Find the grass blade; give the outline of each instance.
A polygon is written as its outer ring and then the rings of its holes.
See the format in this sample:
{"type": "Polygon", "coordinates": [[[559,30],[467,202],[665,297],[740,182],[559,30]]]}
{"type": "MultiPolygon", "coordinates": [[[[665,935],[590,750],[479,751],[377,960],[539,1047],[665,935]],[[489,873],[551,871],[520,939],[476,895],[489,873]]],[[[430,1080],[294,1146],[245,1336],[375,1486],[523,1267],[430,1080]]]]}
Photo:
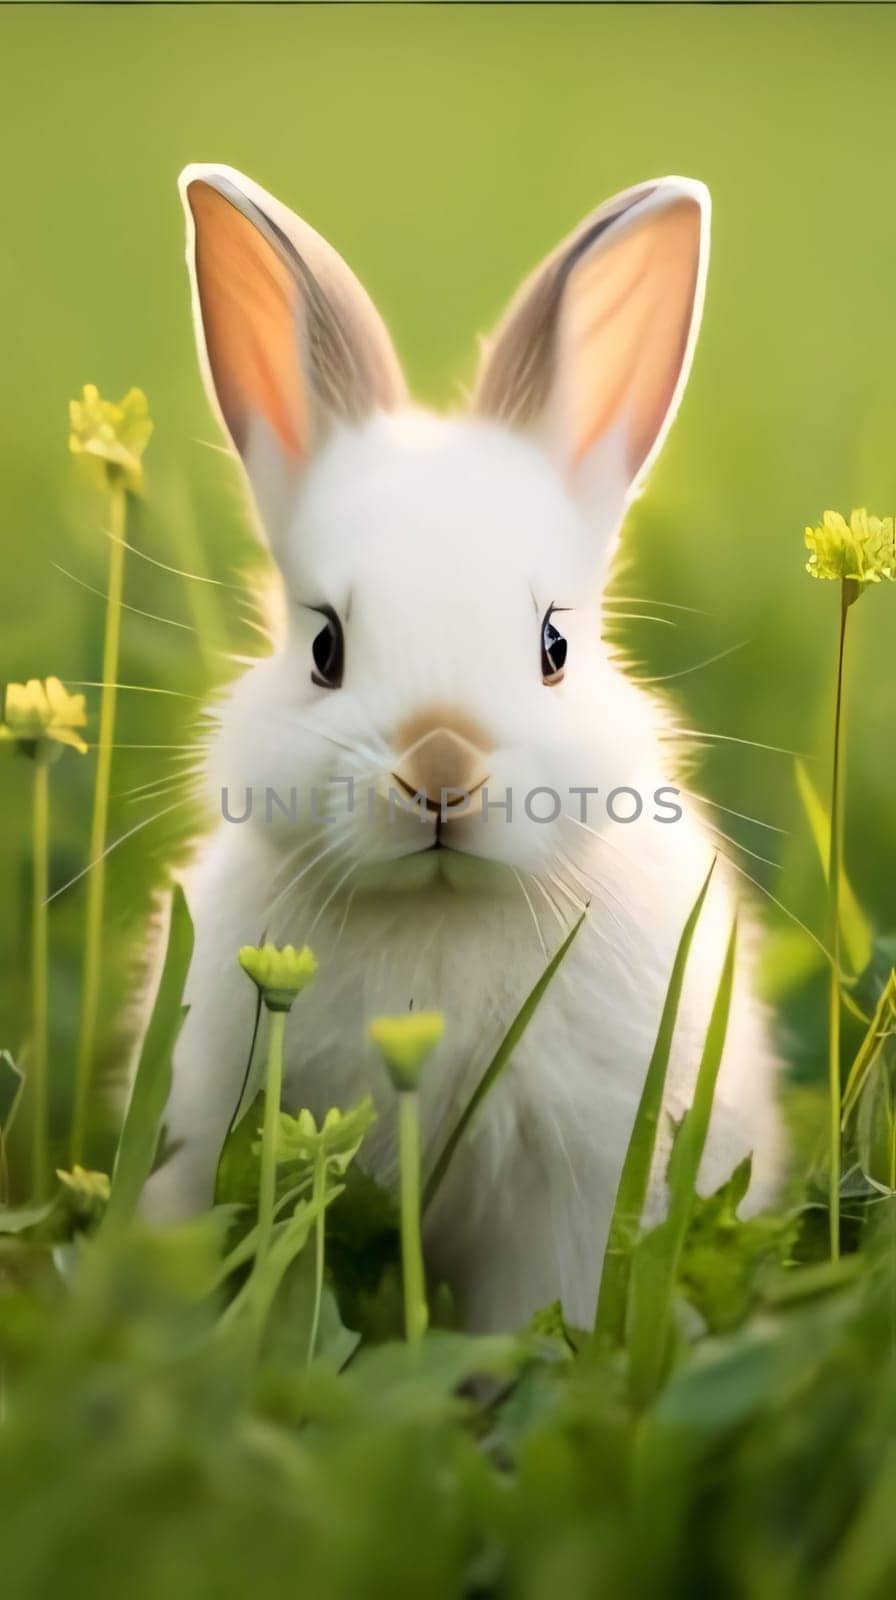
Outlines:
{"type": "Polygon", "coordinates": [[[660,1388],[668,1365],[673,1303],[679,1261],[693,1206],[698,1173],[708,1131],[710,1116],[727,1030],[734,979],[737,923],[734,919],[699,1066],[692,1103],[678,1127],[668,1166],[669,1204],[667,1219],[638,1242],[632,1255],[628,1321],[629,1387],[632,1402],[639,1407],[649,1402],[660,1388]]]}
{"type": "Polygon", "coordinates": [[[869,1074],[878,1059],[884,1044],[896,1031],[896,970],[891,970],[888,980],[881,993],[876,1009],[849,1072],[843,1092],[841,1117],[841,1127],[845,1130],[849,1118],[857,1102],[869,1074]]]}
{"type": "Polygon", "coordinates": [[[587,915],[587,906],[548,964],[524,1002],[479,1081],[445,1145],[424,1187],[422,1208],[424,1213],[434,1199],[457,1147],[475,1114],[501,1075],[548,987],[580,931],[587,915]]]}
{"type": "Polygon", "coordinates": [[[193,926],[181,886],[173,888],[166,954],[157,996],[143,1045],[133,1087],[118,1146],[105,1225],[112,1226],[127,1222],[135,1213],[142,1189],[150,1174],[156,1154],[162,1119],[170,1088],[173,1049],[187,1011],[181,1000],[193,946],[193,926]]]}
{"type": "Polygon", "coordinates": [[[671,973],[654,1048],[649,1064],[617,1190],[601,1278],[591,1352],[596,1355],[610,1350],[623,1343],[632,1250],[636,1243],[648,1187],[669,1060],[687,962],[693,939],[715,866],[715,857],[682,930],[671,973]]]}
{"type": "MultiPolygon", "coordinates": [[[[864,971],[871,959],[873,944],[872,931],[848,879],[841,865],[839,889],[839,918],[841,938],[853,973],[857,975],[864,971]]],[[[804,762],[798,757],[795,763],[796,784],[825,875],[827,880],[830,848],[830,819],[826,808],[813,784],[804,762]]]]}
{"type": "Polygon", "coordinates": [[[9,1199],[9,1177],[7,1151],[7,1140],[21,1101],[24,1085],[24,1074],[8,1050],[0,1050],[0,1204],[6,1206],[9,1199]]]}
{"type": "MultiPolygon", "coordinates": [[[[344,1186],[336,1184],[327,1188],[315,1198],[298,1200],[290,1217],[275,1229],[264,1256],[256,1255],[253,1270],[240,1290],[221,1316],[218,1329],[223,1332],[242,1323],[256,1343],[260,1338],[281,1284],[291,1264],[305,1247],[317,1218],[344,1192],[344,1186]]],[[[262,1244],[260,1227],[256,1234],[262,1244]]]]}

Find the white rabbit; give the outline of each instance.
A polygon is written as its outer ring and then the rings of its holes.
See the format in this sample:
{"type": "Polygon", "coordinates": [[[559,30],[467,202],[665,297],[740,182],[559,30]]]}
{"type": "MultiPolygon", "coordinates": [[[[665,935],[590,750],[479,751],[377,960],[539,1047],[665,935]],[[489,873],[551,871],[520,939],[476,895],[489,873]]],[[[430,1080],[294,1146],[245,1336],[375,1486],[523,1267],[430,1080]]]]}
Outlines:
{"type": "MultiPolygon", "coordinates": [[[[258,517],[282,577],[289,619],[281,646],[242,675],[220,711],[206,766],[213,804],[231,815],[203,848],[188,885],[197,938],[166,1126],[179,1149],[147,1187],[149,1214],[169,1217],[210,1202],[217,1154],[240,1093],[256,999],[235,958],[244,942],[311,942],[321,970],[288,1019],[284,1106],[321,1113],[372,1091],[381,1113],[363,1157],[382,1182],[395,1180],[394,1099],[363,1037],[372,1015],[436,1007],[447,1015],[445,1039],[425,1071],[421,1107],[430,1168],[518,1008],[586,902],[587,917],[503,1076],[459,1147],[425,1226],[430,1267],[452,1285],[468,1326],[508,1329],[557,1296],[574,1324],[590,1322],[614,1194],[681,929],[713,856],[712,838],[686,804],[654,792],[673,783],[680,757],[665,708],[628,679],[601,638],[601,595],[624,510],[661,445],[685,383],[702,306],[710,201],[701,183],[670,177],[627,190],[590,216],[526,282],[484,351],[469,414],[441,419],[412,407],[384,324],[344,262],[311,228],[236,170],[191,165],[181,177],[198,345],[211,400],[244,465],[258,517]]],[[[742,936],[733,1010],[700,1184],[715,1185],[752,1149],[754,1205],[773,1188],[783,1158],[766,1018],[752,994],[750,935],[742,936]]],[[[685,985],[665,1105],[676,1116],[688,1105],[735,902],[723,862],[717,866],[685,985]]],[[[658,1151],[651,1206],[661,1212],[668,1128],[658,1151]]]]}

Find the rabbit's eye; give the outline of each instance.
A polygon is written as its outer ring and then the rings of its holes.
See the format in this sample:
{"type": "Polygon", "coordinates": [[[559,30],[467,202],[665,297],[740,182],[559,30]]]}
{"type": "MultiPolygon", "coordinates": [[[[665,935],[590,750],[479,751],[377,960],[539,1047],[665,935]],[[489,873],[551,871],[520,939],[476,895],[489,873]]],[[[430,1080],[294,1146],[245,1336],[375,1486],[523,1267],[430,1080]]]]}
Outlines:
{"type": "Polygon", "coordinates": [[[329,606],[317,608],[325,620],[324,625],[314,638],[312,645],[314,668],[311,674],[312,682],[321,687],[336,688],[341,685],[344,665],[344,646],[342,629],[338,618],[329,606]]]}
{"type": "Polygon", "coordinates": [[[551,619],[553,607],[550,607],[542,623],[541,662],[543,681],[545,685],[552,686],[559,684],[563,679],[567,655],[567,642],[565,638],[554,625],[551,619]]]}

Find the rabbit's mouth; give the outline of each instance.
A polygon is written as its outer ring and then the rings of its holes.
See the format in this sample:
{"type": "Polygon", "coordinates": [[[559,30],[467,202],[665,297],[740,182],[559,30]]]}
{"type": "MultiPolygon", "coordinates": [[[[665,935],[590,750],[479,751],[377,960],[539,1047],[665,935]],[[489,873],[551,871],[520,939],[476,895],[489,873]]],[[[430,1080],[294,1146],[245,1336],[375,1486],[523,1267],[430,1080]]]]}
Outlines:
{"type": "Polygon", "coordinates": [[[435,816],[435,834],[433,840],[427,848],[428,851],[446,850],[450,848],[446,842],[443,835],[443,816],[440,808],[438,809],[435,816]]]}
{"type": "Polygon", "coordinates": [[[366,893],[414,894],[443,887],[454,893],[477,895],[514,894],[515,882],[512,870],[502,863],[453,846],[446,841],[444,835],[428,844],[387,861],[371,862],[361,868],[355,880],[359,891],[366,893]]]}

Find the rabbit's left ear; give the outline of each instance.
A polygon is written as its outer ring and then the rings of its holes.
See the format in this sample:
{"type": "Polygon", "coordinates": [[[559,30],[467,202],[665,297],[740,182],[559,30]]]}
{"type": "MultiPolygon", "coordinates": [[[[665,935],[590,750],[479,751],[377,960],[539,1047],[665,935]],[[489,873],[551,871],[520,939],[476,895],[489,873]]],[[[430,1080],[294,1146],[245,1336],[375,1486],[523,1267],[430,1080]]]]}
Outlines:
{"type": "Polygon", "coordinates": [[[617,501],[617,514],[657,454],[677,408],[688,373],[701,313],[709,244],[709,193],[701,182],[668,177],[627,190],[593,213],[525,282],[485,349],[473,397],[476,411],[530,430],[584,491],[617,501]]]}
{"type": "Polygon", "coordinates": [[[365,291],[337,252],[306,223],[240,172],[225,166],[190,165],[181,175],[180,188],[187,221],[187,258],[191,277],[198,348],[209,395],[245,467],[269,535],[276,542],[286,491],[324,443],[334,423],[359,423],[376,409],[393,410],[407,399],[404,380],[386,328],[365,291]]]}

